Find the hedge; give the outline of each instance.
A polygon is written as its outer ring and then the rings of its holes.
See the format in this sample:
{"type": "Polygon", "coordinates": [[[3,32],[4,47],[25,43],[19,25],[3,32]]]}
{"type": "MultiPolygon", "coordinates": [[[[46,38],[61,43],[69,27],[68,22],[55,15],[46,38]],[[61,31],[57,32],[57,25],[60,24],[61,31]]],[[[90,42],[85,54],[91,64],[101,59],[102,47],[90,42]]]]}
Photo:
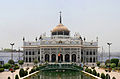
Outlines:
{"type": "Polygon", "coordinates": [[[104,79],[105,79],[105,74],[103,73],[101,73],[101,78],[104,79]]]}
{"type": "Polygon", "coordinates": [[[4,70],[4,68],[0,68],[0,72],[3,72],[4,70]]]}

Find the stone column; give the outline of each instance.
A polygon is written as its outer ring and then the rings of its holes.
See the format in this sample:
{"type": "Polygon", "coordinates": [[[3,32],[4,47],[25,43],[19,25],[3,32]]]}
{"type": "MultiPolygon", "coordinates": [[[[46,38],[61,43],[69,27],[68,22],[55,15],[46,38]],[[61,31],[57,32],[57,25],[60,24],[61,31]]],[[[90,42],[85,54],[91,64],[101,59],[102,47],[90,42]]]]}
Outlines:
{"type": "Polygon", "coordinates": [[[70,62],[72,62],[71,55],[72,57],[71,49],[70,47],[70,62]]]}
{"type": "Polygon", "coordinates": [[[51,55],[52,51],[51,53],[51,47],[50,49],[49,60],[50,58],[49,62],[51,62],[51,55]]]}
{"type": "Polygon", "coordinates": [[[63,62],[65,62],[65,56],[64,47],[63,50],[63,62]]]}
{"type": "Polygon", "coordinates": [[[63,54],[63,62],[65,62],[65,54],[63,54]]]}

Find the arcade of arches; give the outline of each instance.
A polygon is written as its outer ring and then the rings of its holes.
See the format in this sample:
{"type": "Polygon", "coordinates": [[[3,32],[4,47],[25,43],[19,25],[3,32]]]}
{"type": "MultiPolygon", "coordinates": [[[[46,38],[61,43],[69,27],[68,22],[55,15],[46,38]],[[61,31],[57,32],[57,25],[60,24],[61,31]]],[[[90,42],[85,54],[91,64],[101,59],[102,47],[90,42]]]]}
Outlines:
{"type": "Polygon", "coordinates": [[[70,62],[70,60],[73,62],[76,62],[77,60],[76,60],[76,55],[74,54],[71,55],[71,57],[70,56],[69,54],[66,54],[64,55],[64,58],[62,54],[60,54],[60,56],[57,56],[56,54],[52,54],[50,59],[50,55],[49,54],[45,54],[45,60],[46,62],[55,62],[58,61],[58,62],[70,62]],[[72,58],[70,59],[70,58],[72,58]],[[50,60],[51,59],[51,60],[50,60]]]}
{"type": "Polygon", "coordinates": [[[24,58],[25,62],[29,62],[29,63],[34,61],[35,58],[36,60],[37,58],[38,62],[42,63],[47,62],[80,62],[95,63],[97,60],[97,50],[95,49],[91,49],[87,50],[87,49],[85,50],[84,48],[84,52],[82,49],[78,48],[60,48],[62,49],[58,48],[43,48],[35,50],[27,49],[25,51],[25,56],[24,58]],[[58,53],[60,53],[60,56],[58,56],[58,53]],[[61,53],[60,51],[61,49],[61,53]]]}

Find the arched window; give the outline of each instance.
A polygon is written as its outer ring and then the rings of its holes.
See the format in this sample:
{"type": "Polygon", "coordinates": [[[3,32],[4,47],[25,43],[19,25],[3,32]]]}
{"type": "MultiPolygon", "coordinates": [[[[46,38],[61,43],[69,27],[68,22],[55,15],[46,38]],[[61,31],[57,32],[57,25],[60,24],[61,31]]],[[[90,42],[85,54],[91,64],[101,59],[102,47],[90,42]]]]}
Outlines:
{"type": "Polygon", "coordinates": [[[52,54],[51,58],[53,63],[54,62],[56,61],[56,55],[54,54],[52,54]]]}
{"type": "Polygon", "coordinates": [[[40,57],[39,55],[38,60],[40,63],[40,57]]]}
{"type": "Polygon", "coordinates": [[[70,57],[69,54],[66,54],[65,57],[65,62],[69,62],[70,61],[70,57]]]}
{"type": "Polygon", "coordinates": [[[92,51],[90,51],[90,55],[92,55],[92,51]]]}
{"type": "Polygon", "coordinates": [[[88,51],[86,52],[87,54],[88,56],[88,51]]]}
{"type": "Polygon", "coordinates": [[[34,55],[34,51],[33,50],[32,55],[34,55]]]}
{"type": "Polygon", "coordinates": [[[83,62],[83,57],[81,57],[81,62],[83,62]]]}
{"type": "Polygon", "coordinates": [[[28,52],[26,50],[26,55],[28,55],[28,52]]]}
{"type": "Polygon", "coordinates": [[[74,53],[72,56],[72,62],[76,62],[76,55],[74,53]]]}
{"type": "Polygon", "coordinates": [[[63,60],[63,55],[61,53],[59,57],[58,55],[58,62],[62,62],[63,60]]]}
{"type": "Polygon", "coordinates": [[[93,59],[93,62],[95,62],[95,56],[93,59]]]}
{"type": "Polygon", "coordinates": [[[40,51],[38,49],[38,54],[40,54],[40,51]]]}
{"type": "Polygon", "coordinates": [[[31,57],[29,57],[29,62],[31,62],[31,57]]]}
{"type": "Polygon", "coordinates": [[[90,57],[90,62],[92,62],[92,57],[90,57]]]}
{"type": "Polygon", "coordinates": [[[45,54],[45,61],[49,62],[49,54],[45,54]]]}
{"type": "Polygon", "coordinates": [[[29,55],[31,55],[31,51],[29,51],[29,55]]]}

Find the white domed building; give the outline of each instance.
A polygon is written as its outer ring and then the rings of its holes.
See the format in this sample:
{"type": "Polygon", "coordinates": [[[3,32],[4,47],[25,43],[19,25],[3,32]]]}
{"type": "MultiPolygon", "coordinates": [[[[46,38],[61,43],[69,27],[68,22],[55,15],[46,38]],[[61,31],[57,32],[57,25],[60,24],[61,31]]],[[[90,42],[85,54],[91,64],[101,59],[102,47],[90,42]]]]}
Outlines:
{"type": "Polygon", "coordinates": [[[24,37],[23,39],[23,43],[24,57],[24,61],[27,63],[34,63],[32,62],[36,59],[40,62],[38,63],[53,62],[59,62],[63,63],[67,62],[71,63],[73,62],[77,63],[94,64],[97,62],[98,58],[97,59],[98,55],[98,39],[96,39],[95,43],[94,41],[88,42],[78,34],[76,34],[72,37],[70,34],[70,30],[62,24],[61,15],[60,13],[60,23],[54,28],[53,29],[51,32],[51,37],[48,37],[44,35],[41,35],[39,39],[35,38],[37,39],[33,42],[26,42],[24,37]]]}

